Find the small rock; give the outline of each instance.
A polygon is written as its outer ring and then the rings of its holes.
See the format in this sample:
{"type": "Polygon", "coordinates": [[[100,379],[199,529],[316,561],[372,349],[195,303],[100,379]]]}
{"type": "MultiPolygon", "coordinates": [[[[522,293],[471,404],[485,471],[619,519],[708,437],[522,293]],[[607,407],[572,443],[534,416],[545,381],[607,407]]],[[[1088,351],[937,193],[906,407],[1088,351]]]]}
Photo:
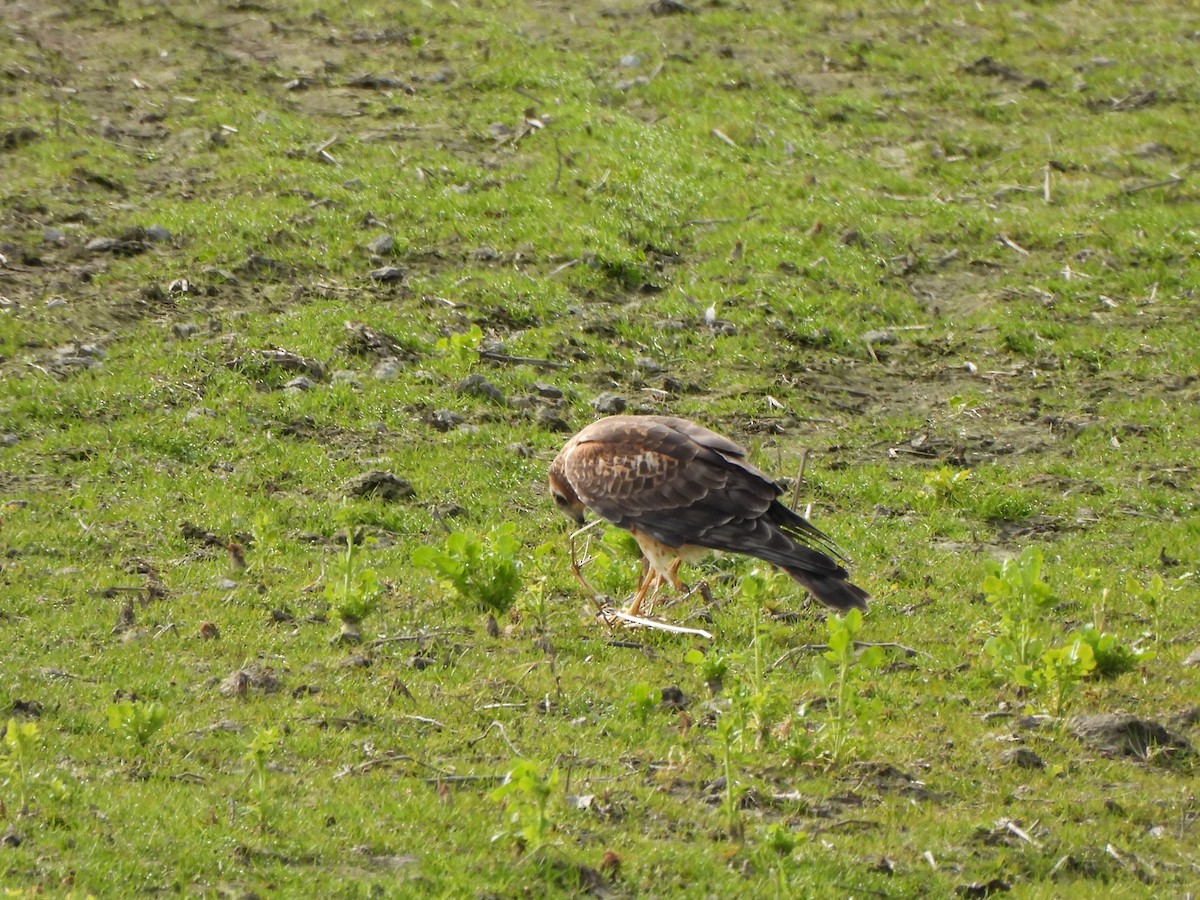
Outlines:
{"type": "Polygon", "coordinates": [[[661,364],[652,358],[648,357],[640,357],[634,360],[634,366],[639,369],[650,374],[654,374],[662,372],[663,368],[661,364]]]}
{"type": "Polygon", "coordinates": [[[1011,891],[1011,883],[999,878],[994,878],[987,882],[974,882],[958,885],[955,889],[955,895],[967,898],[985,898],[998,893],[1005,893],[1011,891]]]}
{"type": "Polygon", "coordinates": [[[343,486],[343,493],[351,497],[377,497],[388,502],[415,497],[415,491],[409,482],[390,473],[378,470],[373,470],[354,477],[343,486]]]}
{"type": "Polygon", "coordinates": [[[157,243],[166,243],[172,240],[173,236],[169,230],[160,225],[150,225],[144,231],[145,239],[157,243]]]}
{"type": "Polygon", "coordinates": [[[370,278],[381,283],[394,283],[403,280],[406,274],[406,270],[400,267],[392,266],[386,266],[369,271],[370,278]]]}
{"type": "Polygon", "coordinates": [[[301,392],[310,390],[316,385],[311,379],[305,376],[301,376],[287,382],[284,386],[285,389],[291,390],[297,392],[301,392]]]}
{"type": "Polygon", "coordinates": [[[67,243],[67,238],[65,233],[59,229],[51,227],[46,227],[43,231],[43,242],[50,244],[63,244],[67,243]]]}
{"type": "Polygon", "coordinates": [[[505,403],[505,396],[501,390],[481,375],[475,373],[463,378],[454,388],[459,393],[483,397],[501,404],[505,403]]]}
{"type": "Polygon", "coordinates": [[[1140,145],[1132,151],[1135,156],[1142,158],[1151,158],[1158,157],[1173,158],[1175,155],[1174,151],[1168,146],[1155,142],[1148,142],[1140,145]]]}
{"type": "Polygon", "coordinates": [[[562,416],[558,410],[552,407],[540,407],[535,416],[535,420],[540,427],[553,432],[562,433],[568,433],[573,430],[570,425],[562,416]]]}
{"type": "Polygon", "coordinates": [[[198,633],[201,639],[206,640],[213,640],[219,637],[219,627],[214,623],[210,621],[204,621],[199,624],[198,633]]]}
{"type": "Polygon", "coordinates": [[[862,339],[869,344],[878,345],[892,345],[898,343],[898,338],[894,332],[887,330],[875,330],[866,332],[862,335],[862,339]]]}
{"type": "Polygon", "coordinates": [[[609,392],[605,392],[592,401],[593,408],[598,412],[605,415],[610,415],[622,413],[627,407],[627,402],[624,397],[614,393],[609,392]]]}
{"type": "Polygon", "coordinates": [[[1000,753],[999,761],[1004,765],[1014,766],[1027,769],[1040,769],[1045,767],[1045,763],[1037,753],[1025,747],[1015,747],[1000,753]]]}
{"type": "Polygon", "coordinates": [[[383,234],[368,243],[367,248],[373,255],[382,256],[391,253],[395,245],[395,241],[393,236],[389,234],[383,234]]]}
{"type": "Polygon", "coordinates": [[[0,132],[0,150],[7,151],[12,151],[38,140],[42,137],[41,133],[29,126],[25,125],[0,132]]]}
{"type": "Polygon", "coordinates": [[[1200,647],[1198,647],[1191,652],[1187,658],[1183,661],[1183,665],[1194,666],[1200,665],[1200,647]]]}
{"type": "Polygon", "coordinates": [[[246,667],[236,670],[220,682],[219,691],[226,696],[244,696],[253,690],[266,694],[278,692],[283,685],[270,667],[261,667],[256,664],[252,664],[246,667]]]}
{"type": "Polygon", "coordinates": [[[444,409],[438,409],[426,418],[425,422],[439,431],[445,432],[462,424],[465,420],[463,416],[450,410],[444,409]]]}
{"type": "Polygon", "coordinates": [[[533,385],[539,396],[548,399],[560,399],[564,396],[564,392],[560,388],[548,383],[537,381],[533,385]]]}
{"type": "Polygon", "coordinates": [[[117,238],[107,237],[99,237],[91,240],[85,245],[85,250],[92,252],[104,252],[113,250],[121,243],[117,238]]]}
{"type": "Polygon", "coordinates": [[[696,12],[693,8],[684,3],[679,0],[655,0],[649,7],[651,13],[656,16],[662,16],[682,14],[696,12]]]}
{"type": "Polygon", "coordinates": [[[0,446],[12,446],[19,442],[20,439],[18,435],[10,432],[0,435],[0,446]]]}
{"type": "Polygon", "coordinates": [[[245,370],[259,375],[262,370],[277,368],[285,371],[298,373],[311,379],[322,380],[326,377],[325,368],[320,362],[288,351],[277,349],[257,350],[226,363],[226,367],[238,370],[245,370]]]}
{"type": "Polygon", "coordinates": [[[640,65],[641,59],[635,54],[630,53],[622,57],[619,62],[620,66],[627,68],[632,68],[640,65]]]}
{"type": "Polygon", "coordinates": [[[188,410],[184,417],[184,423],[190,423],[201,418],[217,418],[217,414],[208,408],[197,406],[188,410]]]}
{"type": "Polygon", "coordinates": [[[25,838],[23,834],[15,830],[14,824],[10,823],[4,833],[0,837],[0,846],[11,847],[15,848],[19,846],[24,842],[25,838]]]}
{"type": "Polygon", "coordinates": [[[372,377],[380,381],[390,381],[395,379],[401,374],[403,367],[401,361],[393,357],[389,357],[379,361],[372,371],[372,377]]]}
{"type": "Polygon", "coordinates": [[[172,326],[172,331],[175,337],[179,339],[187,339],[197,334],[200,330],[200,326],[194,323],[177,323],[172,326]]]}
{"type": "Polygon", "coordinates": [[[1160,723],[1125,713],[1073,717],[1068,723],[1071,732],[1087,745],[1102,753],[1147,759],[1157,750],[1187,754],[1194,752],[1187,740],[1170,732],[1160,723]]]}
{"type": "Polygon", "coordinates": [[[662,688],[660,702],[662,707],[668,709],[682,710],[686,708],[689,702],[688,698],[678,686],[673,685],[662,688]]]}
{"type": "Polygon", "coordinates": [[[354,386],[361,386],[358,377],[358,373],[352,370],[336,370],[331,374],[330,378],[331,384],[348,384],[354,386]]]}
{"type": "Polygon", "coordinates": [[[218,590],[227,591],[231,591],[235,590],[239,587],[239,583],[232,579],[226,577],[218,580],[215,585],[218,590]]]}

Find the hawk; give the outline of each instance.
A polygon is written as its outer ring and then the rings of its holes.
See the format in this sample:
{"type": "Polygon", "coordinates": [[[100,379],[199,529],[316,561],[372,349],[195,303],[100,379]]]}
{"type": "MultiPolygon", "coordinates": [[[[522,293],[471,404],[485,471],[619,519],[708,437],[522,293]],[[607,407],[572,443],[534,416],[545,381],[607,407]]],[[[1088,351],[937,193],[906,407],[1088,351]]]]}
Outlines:
{"type": "Polygon", "coordinates": [[[843,558],[830,538],[778,499],[784,490],[778,483],[745,460],[746,450],[724,437],[684,418],[649,415],[616,415],[597,420],[570,439],[549,467],[549,486],[557,507],[582,526],[587,510],[633,534],[649,566],[625,613],[637,616],[648,589],[668,581],[677,590],[686,591],[677,573],[682,562],[695,562],[709,550],[741,553],[762,559],[782,569],[826,606],[839,611],[866,607],[869,594],[849,581],[843,558]]]}

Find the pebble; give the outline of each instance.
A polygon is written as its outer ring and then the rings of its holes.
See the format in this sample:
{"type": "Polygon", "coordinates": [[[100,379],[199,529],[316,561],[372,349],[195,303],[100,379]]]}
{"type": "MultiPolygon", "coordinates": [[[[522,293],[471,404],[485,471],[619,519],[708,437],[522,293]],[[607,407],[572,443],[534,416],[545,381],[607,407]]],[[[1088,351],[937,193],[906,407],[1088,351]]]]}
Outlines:
{"type": "Polygon", "coordinates": [[[389,357],[379,361],[372,371],[372,375],[376,380],[385,381],[389,381],[393,380],[399,376],[403,367],[401,361],[393,357],[389,357]]]}
{"type": "Polygon", "coordinates": [[[382,256],[388,254],[393,250],[395,243],[394,237],[389,234],[382,234],[367,244],[367,249],[373,254],[382,256]]]}
{"type": "Polygon", "coordinates": [[[592,401],[592,406],[598,412],[605,415],[619,414],[627,408],[627,402],[625,398],[617,394],[609,392],[604,392],[592,401]]]}

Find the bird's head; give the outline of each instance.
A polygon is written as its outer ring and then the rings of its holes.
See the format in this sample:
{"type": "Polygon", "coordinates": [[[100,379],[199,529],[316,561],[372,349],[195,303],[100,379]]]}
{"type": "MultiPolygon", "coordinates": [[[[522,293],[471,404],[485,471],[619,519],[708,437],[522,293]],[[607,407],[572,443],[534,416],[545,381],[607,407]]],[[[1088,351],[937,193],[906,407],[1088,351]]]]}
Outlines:
{"type": "Polygon", "coordinates": [[[581,526],[585,523],[585,506],[571,486],[563,471],[561,454],[551,465],[548,475],[549,488],[555,503],[559,510],[581,526]]]}

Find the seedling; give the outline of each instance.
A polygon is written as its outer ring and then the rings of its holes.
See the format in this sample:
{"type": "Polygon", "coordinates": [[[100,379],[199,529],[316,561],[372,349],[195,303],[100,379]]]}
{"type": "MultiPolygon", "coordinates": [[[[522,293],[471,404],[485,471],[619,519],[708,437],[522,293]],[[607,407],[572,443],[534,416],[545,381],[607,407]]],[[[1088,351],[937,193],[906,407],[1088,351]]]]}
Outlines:
{"type": "Polygon", "coordinates": [[[15,718],[9,718],[3,740],[3,751],[0,755],[0,783],[15,786],[20,809],[24,810],[28,803],[28,786],[31,778],[30,767],[32,759],[39,741],[39,729],[36,722],[19,723],[15,718]]]}
{"type": "Polygon", "coordinates": [[[507,613],[517,598],[523,583],[518,559],[521,549],[512,523],[504,523],[493,530],[487,538],[461,531],[453,533],[447,537],[442,548],[423,546],[413,551],[413,563],[429,570],[451,586],[463,604],[493,617],[507,613]]]}
{"type": "Polygon", "coordinates": [[[638,683],[632,686],[630,693],[629,706],[643,729],[648,725],[649,718],[661,701],[661,691],[652,688],[644,683],[638,683]]]}
{"type": "Polygon", "coordinates": [[[269,759],[277,747],[281,739],[280,730],[274,727],[269,727],[258,730],[243,757],[251,763],[251,770],[248,775],[253,801],[250,806],[260,832],[266,832],[270,817],[270,801],[268,787],[269,759]]]}
{"type": "Polygon", "coordinates": [[[998,673],[1012,683],[1021,686],[1031,686],[1031,670],[1044,651],[1044,641],[1037,636],[1041,628],[1042,615],[1054,602],[1054,596],[1041,576],[1043,557],[1039,548],[1029,547],[1016,559],[1007,560],[1000,566],[994,566],[981,585],[988,601],[1000,618],[1000,632],[985,643],[984,649],[993,659],[998,673]]]}
{"type": "Polygon", "coordinates": [[[843,617],[830,612],[827,618],[827,650],[814,662],[814,674],[830,693],[831,720],[819,734],[827,742],[830,761],[835,764],[840,761],[848,743],[853,725],[866,721],[867,707],[853,687],[863,679],[865,673],[880,666],[884,657],[883,648],[876,646],[867,647],[858,655],[855,650],[855,639],[862,626],[862,612],[853,608],[843,617]]]}
{"type": "Polygon", "coordinates": [[[556,768],[548,776],[544,776],[538,766],[531,761],[522,759],[517,761],[509,770],[502,785],[490,793],[491,800],[504,802],[508,826],[493,839],[507,836],[515,839],[522,851],[531,851],[539,848],[546,843],[555,828],[549,813],[552,796],[559,783],[559,774],[556,768]]]}
{"type": "Polygon", "coordinates": [[[361,622],[378,609],[383,592],[382,585],[374,569],[357,569],[356,550],[357,541],[351,528],[347,540],[341,578],[326,584],[325,596],[337,613],[341,622],[341,630],[336,640],[351,643],[356,643],[362,640],[361,622]]]}
{"type": "Polygon", "coordinates": [[[107,716],[110,728],[140,750],[145,748],[156,733],[161,729],[168,719],[168,714],[165,706],[157,702],[138,702],[126,700],[110,705],[107,710],[107,716]]]}

